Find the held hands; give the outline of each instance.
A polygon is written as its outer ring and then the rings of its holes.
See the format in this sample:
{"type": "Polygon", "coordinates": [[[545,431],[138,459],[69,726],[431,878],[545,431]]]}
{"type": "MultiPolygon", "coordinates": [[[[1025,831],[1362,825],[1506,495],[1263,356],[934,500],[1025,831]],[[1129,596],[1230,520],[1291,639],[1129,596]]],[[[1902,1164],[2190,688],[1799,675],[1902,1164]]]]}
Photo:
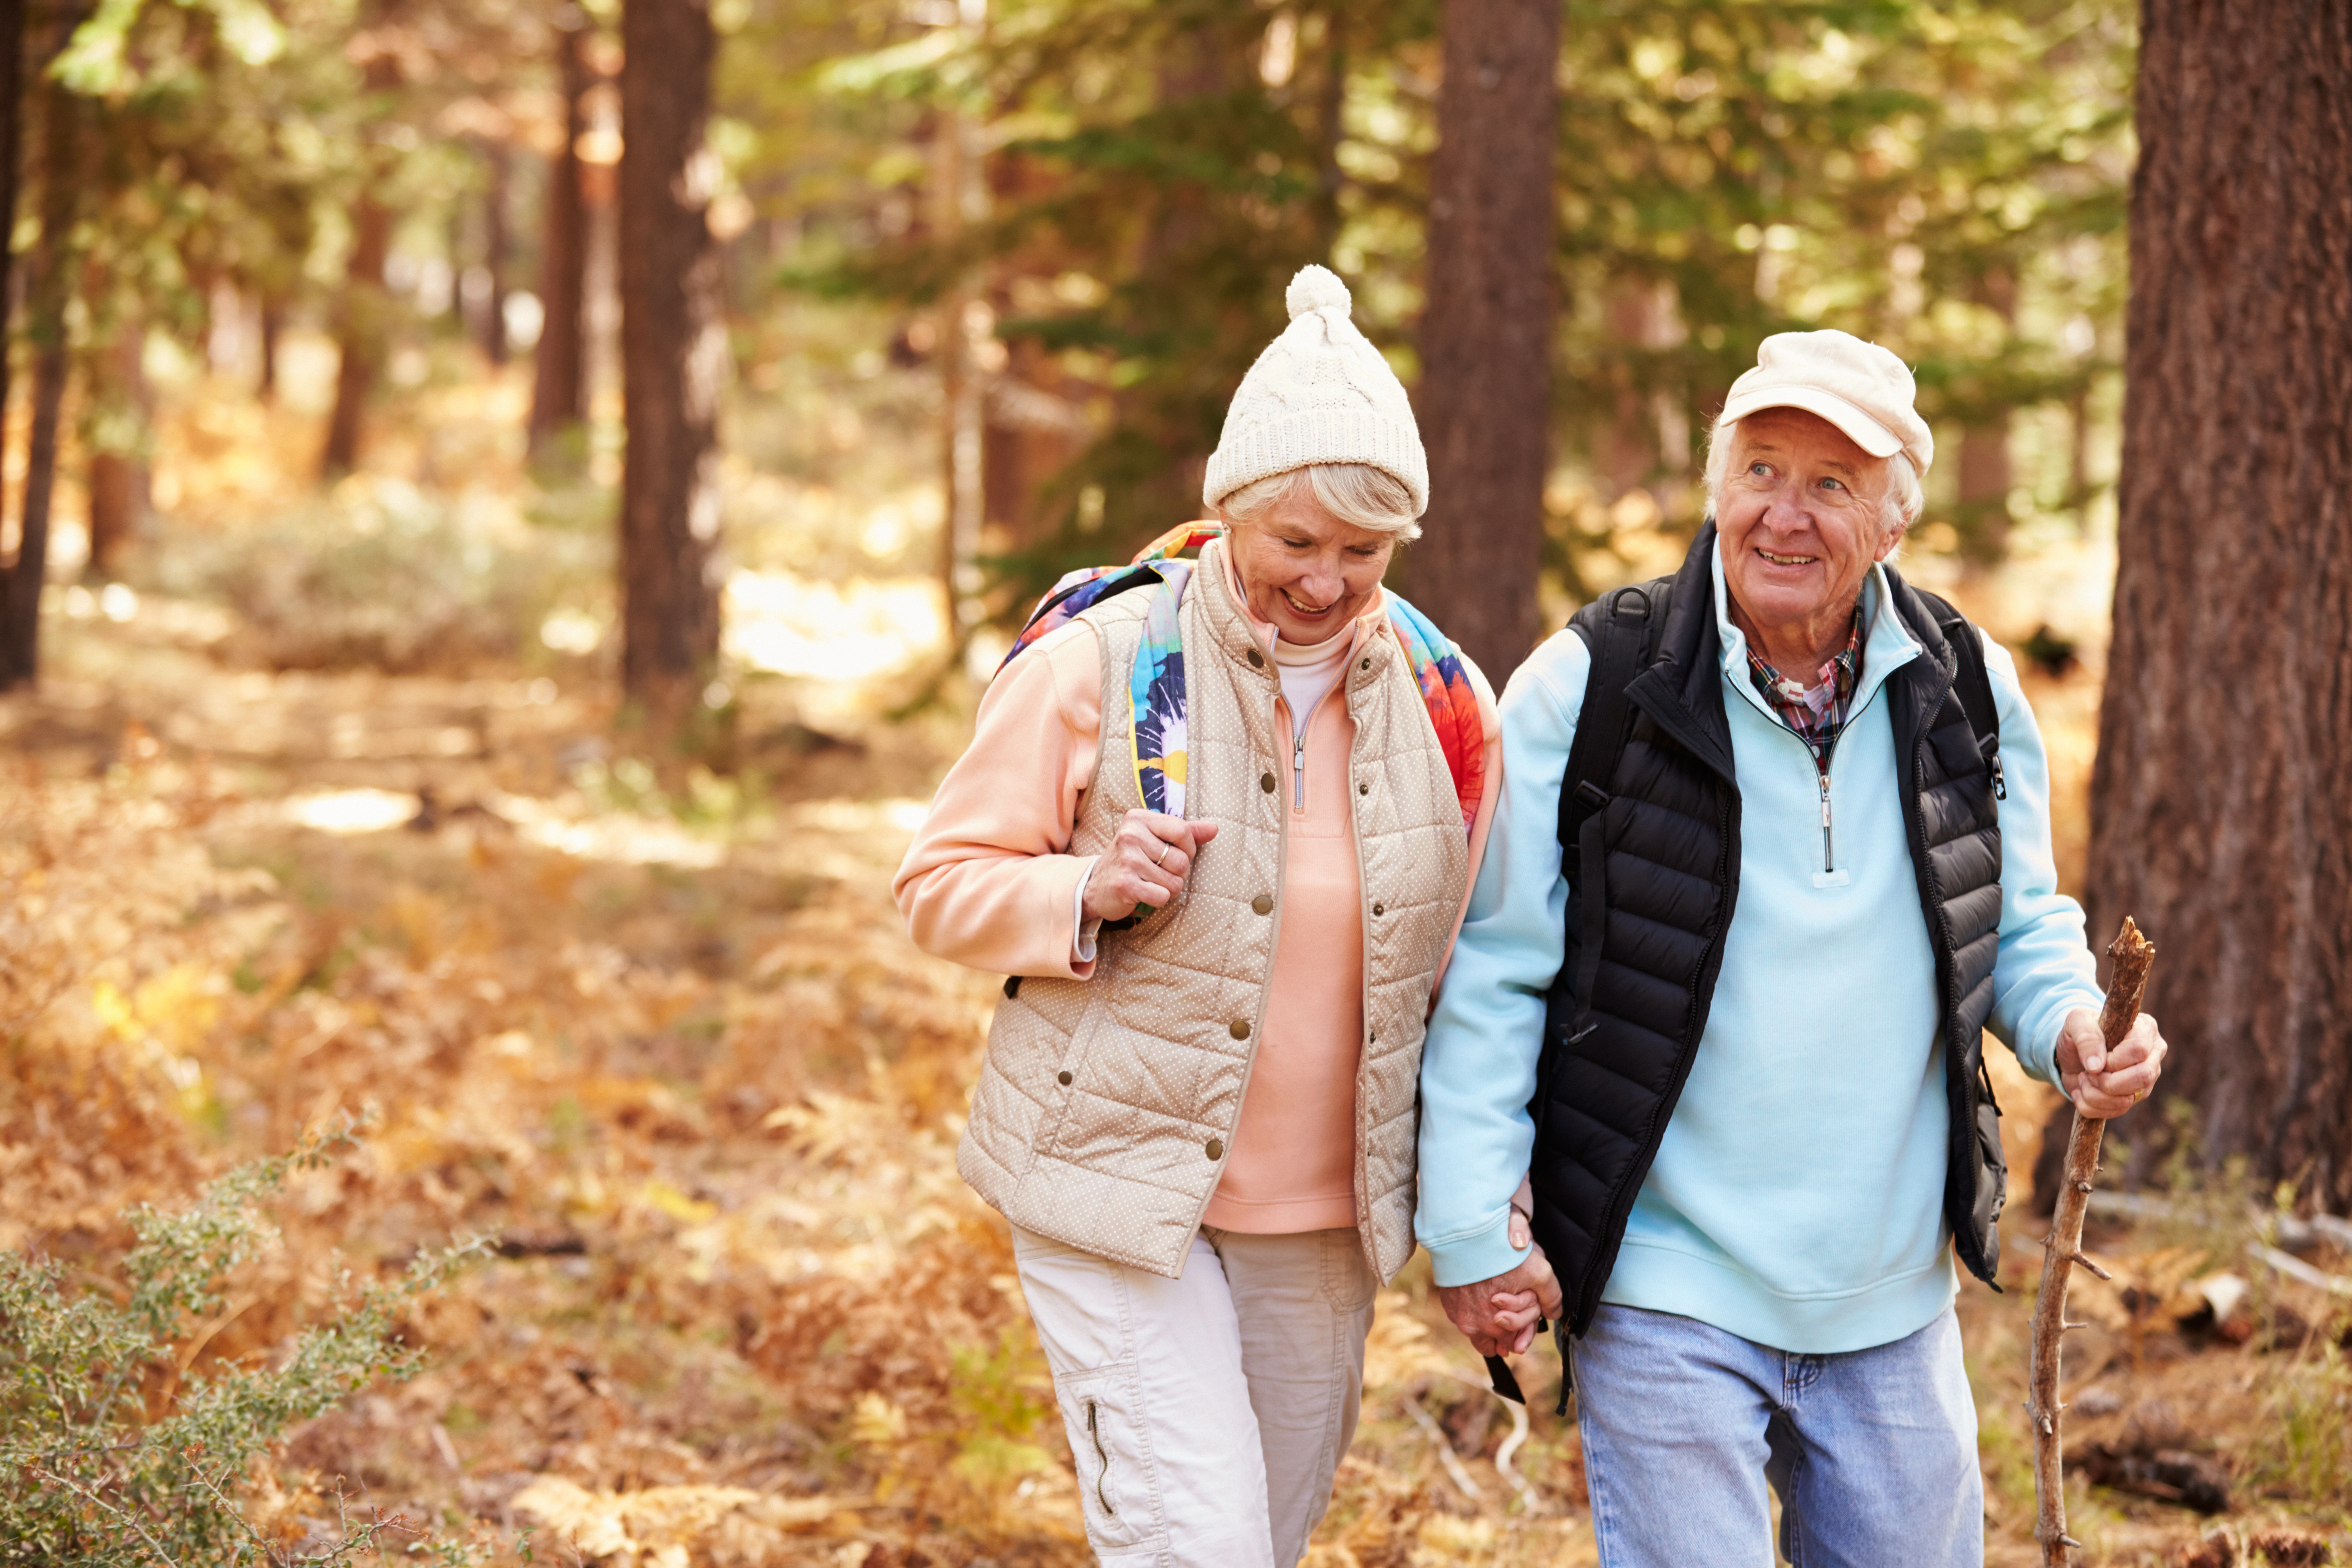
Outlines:
{"type": "Polygon", "coordinates": [[[1128,811],[1113,842],[1097,859],[1089,874],[1082,900],[1085,917],[1094,921],[1125,919],[1139,906],[1161,907],[1180,891],[1200,849],[1216,837],[1218,826],[1141,809],[1128,811]]]}
{"type": "Polygon", "coordinates": [[[2153,1016],[2140,1014],[2126,1038],[2111,1054],[2105,1051],[2097,1012],[2084,1008],[2070,1012],[2061,1030],[2054,1059],[2064,1090],[2084,1117],[2101,1119],[2118,1117],[2144,1098],[2158,1079],[2168,1048],[2153,1016]]]}
{"type": "Polygon", "coordinates": [[[1515,1250],[1526,1250],[1527,1258],[1506,1274],[1469,1285],[1440,1288],[1441,1302],[1450,1321],[1465,1334],[1480,1355],[1521,1354],[1533,1342],[1538,1318],[1559,1318],[1564,1303],[1560,1287],[1541,1248],[1533,1245],[1528,1216],[1532,1190],[1524,1180],[1513,1201],[1507,1237],[1515,1250]]]}

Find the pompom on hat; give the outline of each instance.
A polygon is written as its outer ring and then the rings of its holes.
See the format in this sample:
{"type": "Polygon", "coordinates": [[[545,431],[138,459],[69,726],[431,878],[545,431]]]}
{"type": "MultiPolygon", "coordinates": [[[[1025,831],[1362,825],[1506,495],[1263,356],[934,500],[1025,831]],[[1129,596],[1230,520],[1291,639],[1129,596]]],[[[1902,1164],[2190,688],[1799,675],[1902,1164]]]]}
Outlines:
{"type": "Polygon", "coordinates": [[[1297,273],[1285,292],[1291,323],[1260,355],[1244,378],[1230,405],[1218,446],[1207,465],[1202,499],[1213,511],[1232,493],[1261,479],[1313,464],[1364,463],[1393,477],[1410,491],[1416,517],[1427,507],[1427,462],[1405,390],[1384,358],[1350,320],[1351,296],[1343,280],[1323,266],[1308,265],[1297,273]]]}

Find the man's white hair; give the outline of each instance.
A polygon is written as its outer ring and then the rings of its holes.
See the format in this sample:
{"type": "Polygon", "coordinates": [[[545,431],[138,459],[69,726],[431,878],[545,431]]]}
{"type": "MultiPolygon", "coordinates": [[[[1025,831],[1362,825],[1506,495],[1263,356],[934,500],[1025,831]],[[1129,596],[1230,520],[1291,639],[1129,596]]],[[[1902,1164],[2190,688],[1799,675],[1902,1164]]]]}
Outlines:
{"type": "MultiPolygon", "coordinates": [[[[1916,468],[1906,454],[1899,452],[1880,460],[1886,479],[1883,500],[1885,527],[1898,535],[1907,531],[1924,510],[1925,496],[1916,468]]],[[[1708,514],[1714,516],[1730,460],[1734,421],[1718,417],[1710,432],[1703,482],[1708,514]]]]}
{"type": "Polygon", "coordinates": [[[1414,514],[1412,492],[1403,482],[1382,469],[1364,463],[1323,463],[1307,465],[1257,479],[1227,495],[1217,509],[1228,524],[1252,524],[1305,491],[1322,510],[1342,522],[1404,542],[1419,538],[1422,531],[1414,514]]]}

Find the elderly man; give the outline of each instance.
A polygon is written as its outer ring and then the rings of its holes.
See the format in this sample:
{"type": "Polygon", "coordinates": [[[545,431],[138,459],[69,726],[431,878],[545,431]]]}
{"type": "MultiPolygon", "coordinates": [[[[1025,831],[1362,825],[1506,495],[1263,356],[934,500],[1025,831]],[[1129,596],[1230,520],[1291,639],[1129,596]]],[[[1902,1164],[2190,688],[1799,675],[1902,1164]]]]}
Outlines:
{"type": "Polygon", "coordinates": [[[2120,1114],[2156,1081],[2165,1046],[2147,1017],[2109,1055],[2095,1026],[2101,998],[2078,905],[2055,889],[2043,746],[2007,652],[1885,563],[1919,511],[1933,447],[1906,368],[1888,351],[1835,331],[1770,337],[1717,422],[1706,482],[1712,513],[1677,575],[1604,596],[1529,658],[1502,698],[1505,792],[1423,1057],[1419,1230],[1450,1317],[1486,1352],[1525,1350],[1539,1310],[1566,1323],[1598,1544],[1608,1568],[1754,1563],[1769,1538],[1768,1483],[1783,1500],[1780,1552],[1799,1564],[1978,1564],[1983,1552],[1975,1418],[1954,1316],[1954,1254],[1982,1279],[1995,1277],[2004,1173],[1980,1032],[1987,1027],[2092,1116],[2120,1114]]]}

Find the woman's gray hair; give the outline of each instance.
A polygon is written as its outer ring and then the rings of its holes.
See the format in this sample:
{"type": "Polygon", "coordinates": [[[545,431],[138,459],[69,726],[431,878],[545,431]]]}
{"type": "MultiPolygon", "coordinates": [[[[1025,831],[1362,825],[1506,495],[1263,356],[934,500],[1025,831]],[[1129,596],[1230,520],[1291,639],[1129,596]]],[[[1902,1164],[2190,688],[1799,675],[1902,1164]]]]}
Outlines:
{"type": "MultiPolygon", "coordinates": [[[[1898,452],[1883,460],[1887,481],[1884,500],[1885,527],[1898,533],[1907,531],[1924,510],[1925,496],[1916,469],[1906,453],[1898,452]]],[[[1715,513],[1729,463],[1732,428],[1736,422],[1718,417],[1710,432],[1703,484],[1709,516],[1715,513]]]]}
{"type": "Polygon", "coordinates": [[[1315,503],[1334,519],[1367,531],[1386,535],[1401,542],[1419,538],[1422,531],[1414,515],[1412,493],[1403,482],[1381,468],[1360,463],[1310,464],[1261,479],[1231,492],[1218,505],[1217,511],[1229,524],[1252,524],[1307,490],[1315,503]]]}

